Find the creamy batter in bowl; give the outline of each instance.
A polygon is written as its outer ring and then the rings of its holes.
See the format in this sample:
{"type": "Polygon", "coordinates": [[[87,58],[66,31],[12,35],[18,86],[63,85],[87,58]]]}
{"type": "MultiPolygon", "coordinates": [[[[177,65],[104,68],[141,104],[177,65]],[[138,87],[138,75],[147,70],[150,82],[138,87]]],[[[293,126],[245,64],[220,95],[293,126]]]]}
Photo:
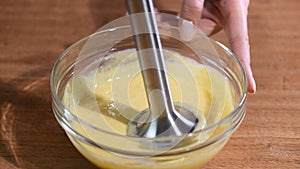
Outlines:
{"type": "Polygon", "coordinates": [[[148,169],[152,168],[163,169],[179,168],[184,169],[196,169],[202,166],[211,159],[219,152],[242,121],[245,114],[245,109],[247,82],[243,67],[235,55],[222,44],[204,36],[200,32],[196,32],[194,38],[187,43],[180,40],[177,26],[178,18],[159,23],[167,71],[173,99],[176,104],[192,110],[199,117],[199,123],[196,129],[188,135],[153,138],[146,138],[127,136],[127,124],[138,114],[147,109],[147,101],[140,72],[129,23],[124,22],[120,25],[106,28],[75,43],[62,54],[54,66],[51,77],[52,106],[56,118],[77,150],[98,167],[110,169],[120,168],[127,169],[148,169]]]}

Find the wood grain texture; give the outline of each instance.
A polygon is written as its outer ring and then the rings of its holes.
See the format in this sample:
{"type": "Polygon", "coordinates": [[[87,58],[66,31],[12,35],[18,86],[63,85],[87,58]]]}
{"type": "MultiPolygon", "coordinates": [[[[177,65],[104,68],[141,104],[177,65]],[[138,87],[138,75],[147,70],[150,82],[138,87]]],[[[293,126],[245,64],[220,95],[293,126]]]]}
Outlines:
{"type": "MultiPolygon", "coordinates": [[[[54,168],[61,169],[97,169],[75,150],[54,118],[51,108],[51,101],[49,85],[49,78],[51,69],[55,61],[65,48],[77,40],[95,31],[106,23],[121,16],[126,12],[122,1],[116,0],[50,0],[0,0],[0,7],[0,158],[0,169],[50,169],[54,168]]],[[[237,169],[241,168],[266,169],[300,169],[300,32],[300,0],[259,0],[251,2],[249,13],[249,29],[252,57],[252,64],[255,77],[257,81],[257,94],[249,96],[248,101],[247,114],[242,124],[222,151],[203,168],[208,169],[222,169],[226,168],[237,169]]],[[[213,37],[227,44],[223,31],[213,37]]]]}

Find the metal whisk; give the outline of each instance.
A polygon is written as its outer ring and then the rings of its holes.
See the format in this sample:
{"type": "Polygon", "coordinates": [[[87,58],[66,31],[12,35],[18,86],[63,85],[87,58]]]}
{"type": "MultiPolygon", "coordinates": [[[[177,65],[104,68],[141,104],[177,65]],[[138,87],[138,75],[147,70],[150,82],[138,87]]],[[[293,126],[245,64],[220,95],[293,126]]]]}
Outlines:
{"type": "Polygon", "coordinates": [[[128,12],[129,12],[137,50],[140,65],[142,72],[143,79],[148,101],[149,109],[142,112],[135,117],[128,125],[127,133],[131,136],[135,136],[153,138],[155,137],[183,135],[192,132],[197,124],[198,120],[195,114],[184,108],[179,106],[174,106],[171,95],[165,67],[161,43],[155,16],[153,4],[151,0],[126,0],[128,12]]]}

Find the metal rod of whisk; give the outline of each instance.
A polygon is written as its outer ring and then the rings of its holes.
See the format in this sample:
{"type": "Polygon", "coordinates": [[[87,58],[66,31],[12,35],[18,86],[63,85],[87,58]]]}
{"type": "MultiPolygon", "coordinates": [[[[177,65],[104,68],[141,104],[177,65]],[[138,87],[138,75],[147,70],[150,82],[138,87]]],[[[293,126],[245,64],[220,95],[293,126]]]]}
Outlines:
{"type": "Polygon", "coordinates": [[[167,109],[165,111],[169,112],[174,108],[171,96],[168,82],[167,78],[167,74],[165,70],[164,60],[162,50],[161,42],[157,26],[152,0],[127,0],[127,5],[128,11],[131,16],[131,23],[134,34],[138,55],[139,61],[141,66],[143,78],[147,94],[150,111],[154,117],[165,115],[163,114],[158,115],[157,113],[162,113],[161,109],[163,108],[167,109]]]}
{"type": "Polygon", "coordinates": [[[151,0],[126,0],[127,4],[127,8],[130,15],[131,24],[133,31],[140,65],[147,97],[150,110],[142,112],[133,119],[128,125],[127,134],[132,136],[136,136],[152,138],[154,137],[178,135],[186,134],[192,131],[198,122],[197,118],[193,113],[182,107],[174,106],[171,95],[169,86],[167,73],[165,67],[161,43],[156,20],[154,10],[153,4],[151,0]]]}

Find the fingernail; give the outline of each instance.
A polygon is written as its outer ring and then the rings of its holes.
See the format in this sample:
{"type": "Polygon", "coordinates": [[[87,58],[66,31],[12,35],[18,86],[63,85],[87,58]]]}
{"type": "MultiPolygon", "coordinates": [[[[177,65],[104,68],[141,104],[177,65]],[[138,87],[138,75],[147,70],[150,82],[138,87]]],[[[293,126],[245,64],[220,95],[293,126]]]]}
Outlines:
{"type": "Polygon", "coordinates": [[[249,71],[248,69],[249,77],[248,75],[249,79],[248,78],[249,82],[249,86],[248,89],[249,87],[249,92],[253,94],[255,94],[256,90],[256,84],[255,80],[253,76],[252,70],[251,69],[249,65],[249,71]]]}
{"type": "Polygon", "coordinates": [[[252,78],[248,80],[252,81],[250,82],[251,84],[251,89],[248,91],[252,94],[255,94],[256,92],[256,83],[253,77],[252,78]]]}
{"type": "Polygon", "coordinates": [[[253,91],[254,94],[256,91],[256,83],[254,77],[252,77],[253,91]]]}
{"type": "Polygon", "coordinates": [[[195,31],[195,29],[192,21],[188,21],[183,19],[180,19],[179,24],[179,32],[180,38],[184,41],[191,41],[193,38],[195,31]]]}

